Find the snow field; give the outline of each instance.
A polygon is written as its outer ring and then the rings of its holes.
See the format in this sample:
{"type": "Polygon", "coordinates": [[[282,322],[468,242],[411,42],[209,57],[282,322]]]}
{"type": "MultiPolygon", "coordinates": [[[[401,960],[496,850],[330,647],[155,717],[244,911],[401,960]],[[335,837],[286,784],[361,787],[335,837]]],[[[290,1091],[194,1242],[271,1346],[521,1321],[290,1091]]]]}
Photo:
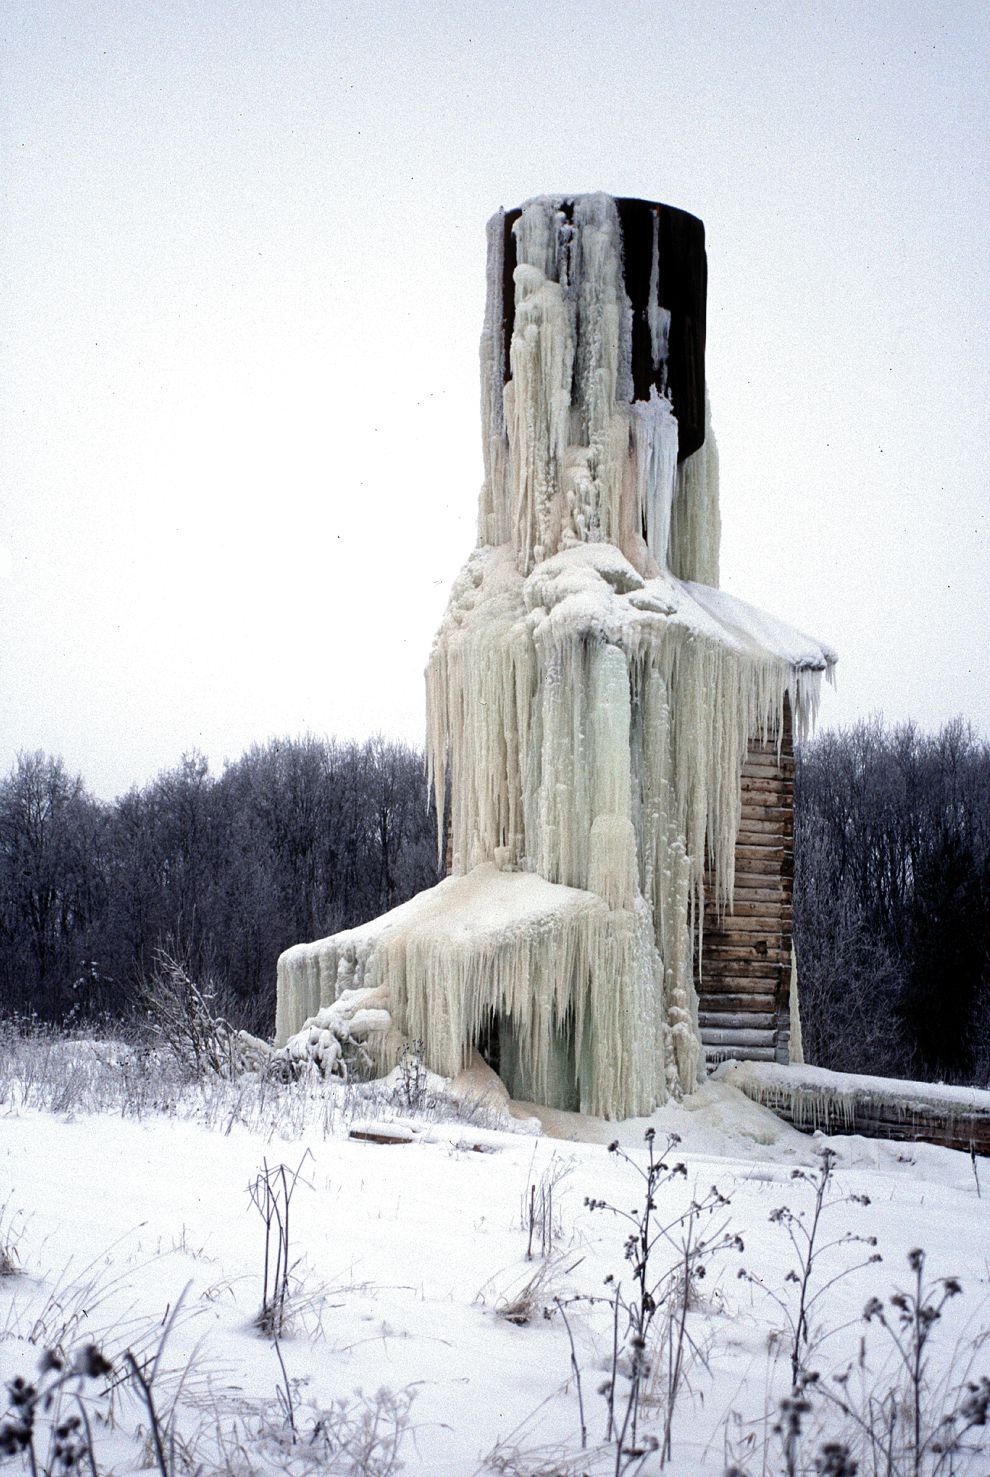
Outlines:
{"type": "MultiPolygon", "coordinates": [[[[0,1378],[32,1374],[43,1343],[33,1326],[54,1293],[69,1310],[73,1279],[105,1289],[76,1320],[71,1342],[95,1340],[116,1363],[125,1347],[151,1342],[188,1286],[162,1365],[189,1372],[177,1424],[205,1471],[294,1471],[301,1454],[258,1433],[285,1430],[274,1392],[283,1379],[273,1346],[252,1327],[260,1301],[263,1228],[246,1192],[264,1162],[295,1167],[309,1150],[292,1206],[290,1237],[300,1313],[280,1347],[303,1429],[309,1404],[322,1409],[360,1389],[416,1392],[400,1458],[405,1472],[455,1477],[492,1469],[484,1461],[502,1443],[503,1470],[540,1470],[510,1453],[552,1453],[552,1471],[607,1471],[615,1457],[579,1452],[577,1403],[566,1331],[560,1316],[543,1317],[556,1295],[565,1302],[578,1356],[590,1443],[602,1439],[612,1317],[607,1306],[568,1299],[604,1294],[608,1272],[630,1284],[622,1247],[628,1224],[584,1205],[587,1196],[630,1210],[641,1202],[641,1180],[604,1145],[615,1136],[641,1162],[646,1119],[617,1125],[537,1108],[551,1133],[510,1132],[391,1111],[413,1133],[410,1142],[387,1146],[349,1140],[343,1111],[314,1115],[313,1105],[283,1117],[285,1133],[240,1122],[231,1085],[228,1120],[152,1114],[140,1121],[106,1114],[61,1115],[21,1106],[8,1095],[0,1125],[0,1205],[25,1217],[18,1250],[24,1274],[0,1281],[0,1378]],[[554,1158],[567,1171],[554,1193],[561,1231],[529,1322],[516,1326],[498,1315],[541,1265],[525,1259],[524,1202],[554,1158]]],[[[808,1187],[790,1177],[825,1140],[801,1136],[725,1085],[711,1084],[648,1121],[683,1138],[670,1157],[684,1162],[688,1177],[664,1188],[658,1213],[669,1220],[714,1183],[731,1202],[720,1216],[746,1247],[715,1258],[687,1318],[695,1352],[673,1419],[672,1473],[722,1472],[733,1454],[747,1473],[782,1470],[769,1420],[790,1378],[785,1319],[769,1297],[737,1275],[742,1265],[787,1299],[793,1256],[771,1210],[811,1204],[808,1187]]],[[[830,1238],[847,1230],[877,1238],[883,1261],[834,1284],[824,1320],[834,1332],[810,1362],[826,1373],[855,1357],[866,1332],[870,1380],[893,1375],[884,1340],[860,1321],[865,1302],[908,1284],[907,1252],[924,1246],[931,1276],[957,1276],[965,1291],[947,1307],[934,1347],[932,1379],[962,1378],[968,1342],[990,1323],[990,1229],[967,1156],[929,1147],[835,1138],[837,1192],[869,1195],[871,1203],[825,1212],[830,1238]]],[[[132,1399],[119,1401],[119,1428],[95,1439],[114,1471],[136,1470],[142,1412],[132,1399]]],[[[821,1263],[823,1278],[863,1257],[858,1246],[837,1249],[821,1263]]],[[[952,1470],[986,1473],[986,1454],[952,1470]]],[[[647,1411],[648,1431],[662,1412],[647,1411]]]]}

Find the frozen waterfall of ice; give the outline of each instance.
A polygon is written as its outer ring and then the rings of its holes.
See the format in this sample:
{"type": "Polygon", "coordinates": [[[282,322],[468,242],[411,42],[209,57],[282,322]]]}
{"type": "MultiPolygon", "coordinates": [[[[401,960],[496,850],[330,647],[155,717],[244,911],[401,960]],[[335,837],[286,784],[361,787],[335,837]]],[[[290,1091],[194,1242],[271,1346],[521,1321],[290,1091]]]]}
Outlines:
{"type": "MultiPolygon", "coordinates": [[[[821,678],[836,660],[827,648],[716,589],[720,530],[717,455],[709,424],[703,447],[679,463],[676,410],[665,392],[634,402],[630,367],[631,307],[623,286],[621,229],[614,199],[600,194],[528,201],[515,224],[514,317],[503,386],[503,214],[489,225],[488,298],[481,351],[485,478],[479,507],[479,543],[454,586],[427,670],[428,758],[443,848],[449,825],[450,878],[371,924],[285,953],[279,963],[277,1033],[282,1041],[346,989],[373,988],[388,1005],[393,1029],[379,1039],[383,1070],[392,1065],[405,1040],[419,1039],[429,1067],[453,1076],[497,1022],[501,1073],[514,1097],[616,1118],[648,1113],[668,1094],[693,1090],[703,1071],[692,960],[706,884],[722,906],[731,900],[742,766],[750,736],[778,737],[788,697],[799,736],[813,720],[821,678]]],[[[654,368],[666,361],[669,322],[655,289],[663,265],[655,257],[649,316],[654,368]]]]}

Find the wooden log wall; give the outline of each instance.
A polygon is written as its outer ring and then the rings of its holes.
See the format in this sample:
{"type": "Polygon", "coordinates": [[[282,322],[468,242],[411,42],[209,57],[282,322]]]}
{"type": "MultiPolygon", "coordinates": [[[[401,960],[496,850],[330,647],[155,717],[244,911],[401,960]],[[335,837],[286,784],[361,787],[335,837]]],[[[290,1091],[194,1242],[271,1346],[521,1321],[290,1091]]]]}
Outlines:
{"type": "Polygon", "coordinates": [[[751,741],[742,773],[741,818],[735,853],[735,881],[731,910],[719,915],[710,896],[706,901],[700,967],[696,959],[701,1034],[707,1060],[740,1059],[788,1062],[790,1026],[789,1001],[792,922],[794,759],[791,709],[785,700],[784,728],[780,745],[751,741]]]}

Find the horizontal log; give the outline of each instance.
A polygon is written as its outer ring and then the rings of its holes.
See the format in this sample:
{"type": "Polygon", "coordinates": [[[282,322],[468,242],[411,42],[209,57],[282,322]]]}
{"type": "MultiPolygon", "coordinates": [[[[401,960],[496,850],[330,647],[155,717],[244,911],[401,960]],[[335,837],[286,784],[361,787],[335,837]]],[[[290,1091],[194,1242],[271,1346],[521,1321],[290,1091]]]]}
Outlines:
{"type": "Polygon", "coordinates": [[[791,799],[794,792],[794,784],[792,780],[779,775],[747,773],[745,767],[742,772],[742,792],[744,796],[748,793],[764,793],[784,796],[791,799]]]}
{"type": "Polygon", "coordinates": [[[792,892],[794,875],[794,854],[793,843],[789,841],[786,847],[778,848],[776,854],[767,855],[767,848],[750,847],[746,848],[751,854],[736,857],[737,871],[734,875],[734,886],[737,881],[741,885],[758,878],[764,886],[768,875],[787,890],[792,892]],[[768,864],[774,869],[768,874],[766,868],[768,864]]]}
{"type": "Polygon", "coordinates": [[[720,964],[715,960],[706,956],[703,960],[701,975],[696,981],[699,993],[762,995],[778,996],[785,984],[789,987],[789,968],[781,964],[746,959],[730,956],[723,959],[720,964]]]}
{"type": "Polygon", "coordinates": [[[720,981],[734,976],[743,979],[761,978],[772,983],[775,990],[783,973],[790,973],[790,950],[784,958],[784,950],[778,947],[775,951],[777,957],[769,958],[769,946],[766,951],[741,944],[737,947],[730,947],[717,935],[702,941],[701,979],[711,978],[720,981]]]}
{"type": "Polygon", "coordinates": [[[743,911],[743,905],[738,905],[736,911],[719,916],[705,913],[702,940],[703,947],[710,942],[744,938],[747,943],[753,943],[751,936],[754,932],[773,939],[779,945],[783,936],[791,933],[791,909],[778,908],[774,910],[769,903],[752,904],[752,908],[760,911],[743,911]]]}
{"type": "MultiPolygon", "coordinates": [[[[774,982],[775,989],[783,972],[789,976],[790,964],[790,950],[784,948],[782,934],[775,940],[767,940],[767,950],[760,948],[751,934],[748,940],[740,937],[729,940],[720,935],[710,935],[702,944],[702,979],[708,977],[719,980],[735,975],[741,978],[760,978],[774,982]],[[737,960],[740,968],[736,968],[737,960]]],[[[756,937],[766,939],[764,934],[756,937]]]]}
{"type": "Polygon", "coordinates": [[[783,793],[779,783],[750,782],[744,779],[741,787],[740,803],[744,810],[748,807],[757,810],[762,810],[785,815],[792,815],[794,810],[792,795],[783,793]]]}
{"type": "Polygon", "coordinates": [[[776,966],[790,960],[790,932],[781,925],[765,932],[740,930],[731,931],[731,920],[725,919],[719,928],[705,926],[701,939],[701,953],[706,962],[736,957],[752,959],[776,966]]]}
{"type": "Polygon", "coordinates": [[[702,949],[708,948],[709,952],[731,953],[733,949],[738,948],[747,952],[754,947],[762,955],[764,943],[767,950],[783,950],[784,931],[782,927],[769,925],[762,920],[752,919],[742,919],[733,923],[731,927],[727,924],[717,930],[711,929],[706,940],[703,936],[702,949]]]}
{"type": "Polygon", "coordinates": [[[763,780],[787,784],[794,784],[794,766],[785,763],[780,765],[768,759],[746,760],[741,773],[741,782],[744,787],[747,782],[763,780]]]}
{"type": "Polygon", "coordinates": [[[773,956],[775,962],[781,962],[784,956],[784,935],[782,930],[772,931],[761,926],[750,932],[743,931],[711,930],[706,938],[702,938],[702,951],[708,959],[740,957],[766,959],[773,956]]]}
{"type": "Polygon", "coordinates": [[[736,875],[732,895],[740,901],[768,899],[774,901],[789,901],[792,894],[792,879],[775,878],[764,875],[736,875]]]}
{"type": "Polygon", "coordinates": [[[697,1009],[717,1014],[721,1010],[728,1010],[735,1015],[773,1015],[779,1011],[780,1001],[776,991],[767,989],[767,982],[764,981],[758,991],[749,994],[737,987],[732,990],[709,990],[704,987],[697,998],[697,1009]]]}
{"type": "Polygon", "coordinates": [[[757,909],[777,917],[790,916],[792,905],[790,896],[783,895],[780,891],[772,892],[768,889],[754,889],[734,892],[731,908],[726,908],[719,914],[712,905],[705,909],[706,927],[708,917],[719,918],[730,918],[735,915],[746,916],[756,916],[757,909]]]}
{"type": "Polygon", "coordinates": [[[773,729],[765,733],[761,732],[750,734],[747,744],[747,754],[770,752],[774,754],[780,752],[793,759],[793,744],[785,742],[789,735],[786,730],[773,729]]]}
{"type": "Polygon", "coordinates": [[[782,997],[768,991],[765,981],[760,992],[748,998],[746,994],[738,994],[738,983],[735,990],[722,993],[714,990],[703,989],[699,996],[699,1010],[717,1014],[723,1010],[723,1001],[727,1002],[734,1014],[753,1014],[759,1016],[766,1014],[780,1014],[782,997]]]}
{"type": "Polygon", "coordinates": [[[770,835],[788,837],[790,833],[790,828],[783,818],[776,818],[772,816],[767,816],[765,812],[742,819],[737,833],[737,846],[741,839],[751,835],[758,836],[770,835]]]}
{"type": "MultiPolygon", "coordinates": [[[[848,1089],[843,1074],[835,1074],[835,1087],[826,1082],[807,1094],[798,1089],[793,1096],[787,1084],[744,1081],[738,1084],[744,1092],[805,1132],[820,1128],[833,1133],[851,1133],[906,1142],[925,1141],[990,1157],[990,1111],[982,1107],[966,1107],[954,1114],[947,1103],[918,1101],[914,1084],[899,1084],[896,1079],[888,1079],[882,1098],[848,1089]],[[897,1090],[903,1085],[904,1096],[897,1090]]],[[[785,1033],[778,1032],[778,1044],[785,1033]]],[[[741,1058],[742,1052],[732,1054],[741,1058]]]]}
{"type": "Polygon", "coordinates": [[[741,855],[745,856],[748,851],[793,851],[793,837],[775,828],[769,831],[760,829],[754,825],[741,827],[737,835],[735,847],[735,854],[737,858],[741,855]]]}
{"type": "Polygon", "coordinates": [[[774,1034],[773,1029],[761,1030],[737,1030],[714,1028],[701,1030],[702,1045],[707,1046],[729,1046],[737,1048],[772,1047],[774,1034]]]}
{"type": "Polygon", "coordinates": [[[716,970],[719,961],[733,961],[734,973],[749,972],[743,967],[753,965],[759,973],[759,965],[790,965],[790,949],[771,945],[764,940],[747,944],[734,940],[730,943],[718,936],[703,941],[702,950],[705,969],[716,970]],[[735,969],[735,960],[739,967],[735,969]]]}
{"type": "Polygon", "coordinates": [[[779,899],[753,899],[747,896],[739,896],[734,894],[731,908],[718,915],[706,908],[705,912],[706,924],[710,915],[714,920],[720,916],[723,921],[742,918],[768,918],[776,921],[785,910],[779,899]]]}
{"type": "Polygon", "coordinates": [[[748,871],[742,874],[736,874],[734,892],[742,896],[751,891],[761,892],[771,890],[789,901],[793,892],[793,879],[789,876],[784,877],[770,873],[754,873],[748,871]]]}
{"type": "Polygon", "coordinates": [[[782,966],[790,967],[790,936],[782,933],[771,941],[762,936],[727,939],[723,934],[713,932],[702,938],[703,970],[716,969],[721,965],[723,970],[732,968],[732,961],[737,959],[747,966],[747,972],[752,972],[751,965],[759,972],[759,965],[763,966],[762,972],[769,976],[778,972],[782,966]]]}
{"type": "Polygon", "coordinates": [[[762,1012],[737,1012],[704,1010],[699,1012],[699,1026],[705,1039],[705,1032],[714,1029],[737,1031],[753,1029],[773,1032],[776,1028],[777,1020],[776,1011],[762,1012]]]}
{"type": "Polygon", "coordinates": [[[733,912],[723,913],[717,923],[710,920],[706,912],[705,919],[705,930],[720,931],[722,927],[730,927],[735,917],[773,917],[775,929],[790,934],[793,914],[790,899],[764,900],[755,900],[751,902],[744,897],[736,900],[733,912]]]}
{"type": "Polygon", "coordinates": [[[789,883],[793,876],[793,857],[781,858],[779,853],[776,857],[772,855],[759,857],[749,856],[743,859],[745,870],[741,877],[744,882],[752,882],[758,879],[766,885],[767,879],[783,879],[789,883]]]}
{"type": "Polygon", "coordinates": [[[701,946],[704,959],[714,961],[736,957],[775,964],[790,963],[790,935],[780,931],[773,933],[738,933],[730,934],[721,929],[709,931],[702,936],[701,946]]]}
{"type": "Polygon", "coordinates": [[[771,998],[777,1001],[789,991],[789,972],[780,967],[770,966],[777,969],[776,975],[760,974],[749,974],[741,972],[747,968],[747,961],[739,961],[737,965],[731,963],[731,971],[723,975],[710,969],[710,961],[706,961],[700,980],[695,981],[700,996],[747,995],[758,999],[771,998]]]}
{"type": "Polygon", "coordinates": [[[760,939],[765,940],[768,948],[783,948],[785,936],[790,937],[790,921],[779,916],[775,918],[725,916],[718,924],[706,918],[702,940],[702,950],[721,945],[724,953],[737,945],[747,950],[757,944],[760,939]]]}
{"type": "Polygon", "coordinates": [[[730,901],[721,906],[712,899],[706,901],[704,911],[705,919],[730,921],[734,916],[745,917],[761,916],[776,919],[790,908],[792,899],[783,897],[778,893],[769,897],[755,897],[750,894],[737,892],[734,888],[730,901]]]}
{"type": "Polygon", "coordinates": [[[785,830],[791,825],[793,818],[793,810],[789,807],[777,804],[765,803],[755,798],[744,798],[741,808],[741,824],[743,828],[751,821],[759,821],[777,823],[785,830]]]}
{"type": "Polygon", "coordinates": [[[707,1060],[714,1061],[728,1059],[739,1060],[776,1061],[776,1049],[772,1046],[736,1046],[714,1045],[705,1045],[705,1055],[707,1060]]]}
{"type": "Polygon", "coordinates": [[[748,846],[763,847],[775,845],[785,846],[794,844],[792,835],[786,828],[771,821],[763,821],[752,819],[740,822],[735,841],[736,855],[739,848],[748,846]]]}
{"type": "Polygon", "coordinates": [[[775,992],[762,991],[758,993],[720,992],[703,988],[699,998],[699,1011],[715,1013],[725,1010],[735,1013],[750,1011],[757,1014],[772,1013],[776,1008],[775,992]]]}

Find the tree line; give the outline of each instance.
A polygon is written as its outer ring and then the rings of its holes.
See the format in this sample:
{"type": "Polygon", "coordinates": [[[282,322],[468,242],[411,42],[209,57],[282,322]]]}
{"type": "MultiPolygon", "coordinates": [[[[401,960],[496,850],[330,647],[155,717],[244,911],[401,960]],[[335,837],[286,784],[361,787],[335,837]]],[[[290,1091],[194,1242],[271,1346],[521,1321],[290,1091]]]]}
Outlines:
{"type": "Polygon", "coordinates": [[[257,745],[215,778],[201,754],[186,755],[176,767],[109,804],[94,799],[57,757],[23,753],[0,785],[0,995],[6,1012],[35,1013],[43,1019],[130,1013],[157,949],[164,944],[199,978],[211,977],[239,1023],[267,1035],[272,1026],[276,960],[283,948],[365,922],[438,880],[435,813],[428,807],[421,754],[404,745],[377,738],[362,744],[307,738],[257,745]]]}
{"type": "MultiPolygon", "coordinates": [[[[271,1029],[276,958],[283,948],[369,920],[439,880],[434,814],[428,807],[421,754],[380,738],[358,745],[306,737],[256,746],[216,778],[196,753],[110,805],[94,799],[56,757],[22,754],[0,786],[0,1000],[6,1012],[33,1012],[48,1020],[131,1012],[157,949],[164,944],[197,976],[215,980],[239,1023],[266,1034],[271,1029]]],[[[877,718],[847,731],[827,732],[799,748],[796,767],[794,925],[806,1059],[841,1070],[986,1083],[990,1078],[990,746],[959,720],[928,736],[911,724],[890,728],[877,718]]]]}
{"type": "Polygon", "coordinates": [[[910,723],[888,728],[878,717],[846,731],[827,732],[799,749],[796,766],[794,928],[806,1060],[838,1070],[990,1085],[990,746],[959,719],[929,736],[910,723]]]}

